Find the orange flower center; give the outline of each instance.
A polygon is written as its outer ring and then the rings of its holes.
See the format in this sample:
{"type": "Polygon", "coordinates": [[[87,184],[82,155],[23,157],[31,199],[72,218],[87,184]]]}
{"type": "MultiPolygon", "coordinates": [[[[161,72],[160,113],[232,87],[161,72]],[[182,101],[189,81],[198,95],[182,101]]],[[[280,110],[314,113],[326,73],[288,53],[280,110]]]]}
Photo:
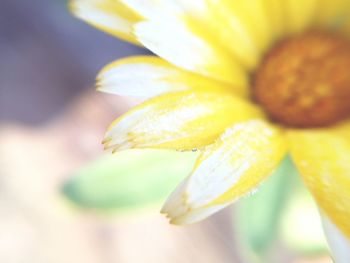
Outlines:
{"type": "Polygon", "coordinates": [[[268,53],[261,65],[254,75],[252,93],[253,99],[261,105],[273,120],[292,127],[321,127],[331,125],[350,116],[350,41],[335,33],[318,31],[316,32],[309,32],[302,35],[285,40],[279,44],[268,53]]]}

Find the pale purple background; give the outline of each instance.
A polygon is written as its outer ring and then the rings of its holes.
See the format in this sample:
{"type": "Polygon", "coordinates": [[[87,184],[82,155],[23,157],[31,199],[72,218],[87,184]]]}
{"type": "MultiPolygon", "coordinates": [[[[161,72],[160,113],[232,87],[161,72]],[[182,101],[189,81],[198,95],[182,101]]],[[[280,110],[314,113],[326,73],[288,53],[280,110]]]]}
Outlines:
{"type": "Polygon", "coordinates": [[[35,125],[45,123],[77,96],[81,91],[92,88],[95,76],[99,69],[109,62],[117,58],[146,52],[141,49],[121,41],[98,30],[73,17],[67,10],[66,1],[60,0],[0,0],[0,121],[22,122],[35,125]]]}

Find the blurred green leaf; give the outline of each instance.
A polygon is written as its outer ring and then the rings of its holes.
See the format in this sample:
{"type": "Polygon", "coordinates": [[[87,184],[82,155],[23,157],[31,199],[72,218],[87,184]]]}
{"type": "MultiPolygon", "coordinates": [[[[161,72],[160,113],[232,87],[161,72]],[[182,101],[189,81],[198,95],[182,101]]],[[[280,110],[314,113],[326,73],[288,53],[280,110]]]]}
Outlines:
{"type": "Polygon", "coordinates": [[[268,251],[276,237],[281,213],[288,198],[294,175],[296,171],[289,157],[287,157],[280,166],[259,188],[255,194],[238,202],[237,205],[238,219],[237,226],[241,239],[246,250],[251,253],[252,251],[259,258],[263,258],[268,251]]]}
{"type": "Polygon", "coordinates": [[[128,150],[106,155],[88,165],[77,172],[69,181],[64,184],[63,189],[64,194],[72,201],[82,207],[87,208],[110,210],[117,210],[135,208],[141,208],[156,202],[163,201],[183,178],[188,175],[194,164],[197,154],[193,152],[180,152],[164,150],[139,149],[137,150],[128,150]]]}
{"type": "Polygon", "coordinates": [[[325,237],[323,233],[321,219],[315,202],[310,194],[302,182],[301,177],[295,179],[295,182],[298,186],[293,193],[293,198],[290,199],[283,214],[281,221],[281,235],[285,243],[295,252],[308,255],[319,254],[327,251],[327,245],[325,237]]]}

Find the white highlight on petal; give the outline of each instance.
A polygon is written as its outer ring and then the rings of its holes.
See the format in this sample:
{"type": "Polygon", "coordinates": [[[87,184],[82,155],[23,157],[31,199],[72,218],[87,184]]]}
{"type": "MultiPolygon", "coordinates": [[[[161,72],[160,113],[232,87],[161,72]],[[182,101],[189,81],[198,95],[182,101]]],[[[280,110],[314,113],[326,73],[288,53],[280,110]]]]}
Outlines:
{"type": "Polygon", "coordinates": [[[115,145],[119,145],[118,150],[130,148],[130,145],[134,144],[138,147],[146,147],[153,144],[157,145],[179,138],[189,137],[184,127],[189,123],[197,119],[207,115],[212,114],[212,110],[204,105],[198,104],[190,108],[185,107],[183,108],[178,108],[174,113],[165,111],[164,114],[159,113],[156,117],[148,113],[152,112],[153,105],[150,105],[139,111],[135,112],[132,118],[125,118],[119,122],[119,124],[106,133],[106,137],[112,136],[114,138],[108,144],[115,145]],[[118,136],[113,136],[114,133],[118,136]],[[131,142],[126,144],[127,141],[131,142]]]}
{"type": "Polygon", "coordinates": [[[189,224],[195,223],[200,221],[214,214],[227,206],[228,205],[214,205],[216,206],[207,207],[189,211],[181,216],[174,218],[170,219],[170,223],[178,225],[189,224]]]}
{"type": "Polygon", "coordinates": [[[158,96],[136,107],[112,123],[105,136],[104,144],[106,148],[115,150],[129,148],[127,147],[140,148],[151,147],[187,150],[194,148],[199,148],[212,143],[226,128],[234,123],[251,119],[262,118],[263,116],[260,109],[237,97],[228,92],[213,92],[186,91],[182,92],[175,92],[158,96]]]}
{"type": "Polygon", "coordinates": [[[167,200],[162,210],[170,218],[172,223],[179,224],[186,224],[198,221],[225,207],[240,197],[254,190],[259,184],[264,179],[276,168],[284,156],[286,152],[284,141],[281,137],[279,130],[259,120],[253,120],[248,122],[232,125],[216,142],[205,149],[200,156],[191,174],[174,192],[167,200]]]}
{"type": "Polygon", "coordinates": [[[126,33],[130,33],[131,31],[132,26],[129,22],[129,21],[120,17],[101,12],[97,12],[94,8],[90,6],[86,6],[86,8],[85,9],[79,10],[77,14],[81,17],[86,20],[98,21],[99,24],[105,27],[110,27],[114,29],[112,30],[115,30],[126,33]]]}
{"type": "Polygon", "coordinates": [[[160,0],[121,0],[124,4],[131,8],[139,14],[145,18],[149,19],[166,17],[169,13],[169,12],[173,14],[178,14],[180,11],[179,7],[172,1],[166,0],[158,1],[160,0]]]}
{"type": "Polygon", "coordinates": [[[241,64],[228,56],[220,47],[213,47],[208,42],[192,33],[186,24],[179,21],[175,23],[170,20],[160,19],[162,20],[156,20],[140,22],[135,25],[135,34],[138,40],[146,47],[161,57],[173,64],[184,69],[217,79],[229,83],[241,86],[247,86],[248,80],[247,73],[241,64]]]}
{"type": "Polygon", "coordinates": [[[189,224],[197,222],[202,220],[215,213],[225,207],[227,205],[217,205],[210,207],[206,207],[192,210],[186,203],[186,196],[182,194],[186,190],[187,184],[189,179],[186,179],[178,186],[168,198],[167,202],[164,205],[160,213],[168,214],[166,216],[170,218],[170,223],[179,225],[184,224],[189,224]]]}
{"type": "Polygon", "coordinates": [[[99,91],[116,94],[124,96],[135,96],[145,98],[149,98],[169,92],[187,91],[208,91],[217,92],[222,91],[233,92],[239,95],[246,96],[248,92],[244,87],[233,87],[225,83],[221,82],[190,72],[180,69],[158,57],[152,56],[137,56],[121,59],[113,62],[102,69],[97,78],[97,87],[99,91]]]}
{"type": "Polygon", "coordinates": [[[162,17],[167,17],[171,16],[174,17],[183,15],[187,14],[189,16],[192,14],[196,14],[201,13],[205,10],[206,6],[205,0],[197,0],[193,1],[185,0],[175,0],[177,1],[171,0],[121,0],[124,4],[131,8],[148,20],[161,18],[162,17]]]}
{"type": "Polygon", "coordinates": [[[128,64],[124,64],[101,72],[98,77],[98,83],[97,81],[98,90],[105,92],[126,96],[134,96],[148,98],[168,92],[175,91],[182,91],[188,89],[186,83],[182,83],[181,81],[166,81],[170,78],[174,79],[179,73],[175,68],[165,67],[164,66],[148,64],[140,62],[141,63],[128,64]]]}
{"type": "MultiPolygon", "coordinates": [[[[266,158],[259,155],[259,148],[254,147],[263,144],[268,146],[271,139],[275,135],[268,126],[258,125],[259,129],[259,136],[253,136],[257,131],[256,125],[250,125],[246,123],[240,123],[230,128],[221,136],[220,141],[225,143],[220,147],[213,146],[212,150],[208,148],[204,155],[205,160],[192,175],[191,179],[188,185],[188,190],[191,194],[188,199],[189,202],[193,202],[200,206],[204,205],[217,198],[227,191],[244,176],[247,171],[256,163],[258,158],[266,158]],[[234,162],[232,162],[233,156],[234,154],[234,162]]],[[[258,123],[261,121],[253,121],[251,123],[258,123]]]]}
{"type": "Polygon", "coordinates": [[[344,236],[340,230],[332,223],[330,219],[323,215],[322,219],[326,236],[333,255],[333,260],[334,258],[335,263],[349,263],[350,261],[350,240],[344,236]]]}
{"type": "Polygon", "coordinates": [[[164,57],[175,64],[191,71],[196,71],[199,65],[206,64],[206,62],[210,57],[211,51],[205,42],[201,39],[193,34],[183,26],[168,23],[166,27],[161,21],[155,22],[153,21],[139,22],[135,27],[135,33],[142,44],[162,57],[164,57]]]}
{"type": "Polygon", "coordinates": [[[81,19],[111,34],[124,39],[125,40],[138,44],[132,33],[134,23],[138,21],[138,17],[124,6],[120,2],[111,0],[74,0],[70,2],[70,7],[74,14],[81,19]]]}

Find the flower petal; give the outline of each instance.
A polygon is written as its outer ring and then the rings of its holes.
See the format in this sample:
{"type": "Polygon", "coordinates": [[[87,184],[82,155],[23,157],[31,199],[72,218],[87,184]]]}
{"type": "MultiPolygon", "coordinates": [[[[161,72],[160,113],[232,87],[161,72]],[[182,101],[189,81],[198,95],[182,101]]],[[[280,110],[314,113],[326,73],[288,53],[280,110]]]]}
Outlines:
{"type": "Polygon", "coordinates": [[[211,0],[208,5],[209,5],[208,11],[202,19],[202,23],[206,24],[205,28],[206,32],[211,31],[212,33],[212,38],[216,38],[234,57],[240,61],[240,62],[246,69],[251,70],[257,66],[262,54],[251,35],[249,33],[244,23],[237,18],[225,5],[225,3],[211,0]]]}
{"type": "Polygon", "coordinates": [[[140,21],[140,17],[130,9],[128,8],[118,0],[71,0],[69,6],[71,11],[79,18],[96,27],[97,28],[122,39],[139,45],[139,43],[136,39],[132,33],[132,27],[136,22],[140,21]]]}
{"type": "Polygon", "coordinates": [[[205,24],[204,34],[208,35],[211,34],[211,38],[216,39],[220,45],[229,50],[234,58],[241,62],[245,69],[252,71],[257,67],[265,52],[282,36],[287,32],[284,23],[285,18],[284,9],[284,2],[279,0],[207,0],[208,4],[206,11],[202,12],[203,16],[200,20],[199,26],[203,27],[203,24],[205,24]]]}
{"type": "Polygon", "coordinates": [[[247,96],[247,90],[243,88],[235,88],[230,85],[186,71],[180,69],[158,57],[152,56],[136,56],[118,60],[108,65],[99,73],[97,82],[98,90],[125,96],[136,96],[148,98],[165,93],[172,92],[190,90],[194,91],[196,90],[203,91],[207,90],[212,91],[218,90],[235,92],[237,94],[247,96]]]}
{"type": "Polygon", "coordinates": [[[286,153],[286,146],[284,137],[279,129],[261,120],[254,120],[246,122],[238,123],[227,129],[215,143],[205,148],[205,149],[199,157],[191,174],[178,188],[169,198],[161,211],[166,214],[171,218],[171,222],[177,224],[193,223],[202,219],[233,202],[244,195],[254,190],[278,165],[286,153]]]}
{"type": "Polygon", "coordinates": [[[228,27],[230,24],[227,19],[232,17],[232,13],[228,13],[222,2],[218,3],[210,3],[206,0],[198,0],[194,1],[182,0],[173,1],[169,0],[162,1],[150,0],[121,0],[127,5],[132,8],[137,12],[141,14],[149,20],[158,21],[171,20],[175,23],[185,23],[188,30],[193,34],[202,39],[210,45],[221,50],[225,49],[229,52],[233,60],[237,60],[246,67],[250,68],[257,63],[257,51],[254,47],[253,41],[247,36],[245,28],[235,23],[233,30],[228,27]]]}
{"type": "Polygon", "coordinates": [[[179,0],[174,1],[172,0],[161,0],[163,1],[155,0],[119,0],[127,6],[132,9],[143,17],[149,20],[161,18],[165,18],[171,16],[175,17],[178,16],[182,16],[186,14],[198,13],[205,9],[206,4],[205,3],[206,0],[195,0],[197,1],[179,0]]]}
{"type": "Polygon", "coordinates": [[[112,123],[106,134],[104,142],[106,148],[111,148],[115,150],[129,148],[145,148],[149,147],[160,148],[168,148],[186,150],[197,148],[210,144],[231,124],[240,121],[255,118],[262,118],[262,113],[258,108],[234,96],[230,93],[192,92],[178,92],[162,95],[154,98],[136,107],[132,110],[112,123]]]}
{"type": "MultiPolygon", "coordinates": [[[[236,18],[246,31],[249,35],[253,41],[254,45],[256,45],[259,51],[264,52],[272,43],[273,38],[269,20],[268,15],[268,8],[266,11],[264,4],[264,0],[239,0],[235,1],[229,0],[210,0],[215,3],[219,6],[224,6],[231,14],[231,18],[236,18]]],[[[230,44],[234,45],[235,41],[230,44]]]]}
{"type": "Polygon", "coordinates": [[[333,258],[336,263],[346,263],[350,262],[350,241],[348,238],[344,237],[340,230],[332,223],[330,219],[325,216],[322,217],[323,221],[323,224],[326,236],[330,247],[332,252],[333,258]]]}
{"type": "Polygon", "coordinates": [[[344,233],[350,237],[350,142],[350,122],[328,129],[310,130],[290,131],[288,135],[291,147],[291,151],[292,157],[304,179],[306,184],[314,196],[319,205],[327,215],[344,233]]]}
{"type": "Polygon", "coordinates": [[[320,2],[316,20],[319,25],[324,26],[337,26],[341,20],[345,19],[349,16],[350,8],[350,1],[348,0],[319,0],[320,2]]]}
{"type": "Polygon", "coordinates": [[[196,35],[184,21],[180,20],[173,21],[170,19],[161,19],[141,22],[135,25],[135,33],[138,39],[142,44],[153,52],[175,65],[190,71],[194,72],[236,85],[245,87],[248,86],[248,72],[245,71],[242,65],[219,46],[213,45],[206,39],[196,35]]]}
{"type": "Polygon", "coordinates": [[[273,34],[274,40],[279,40],[279,39],[287,34],[287,30],[285,18],[286,18],[285,2],[280,0],[263,0],[263,2],[265,9],[268,13],[268,18],[270,22],[271,31],[273,34]]]}
{"type": "Polygon", "coordinates": [[[303,31],[309,27],[314,20],[317,10],[319,6],[319,0],[286,0],[285,5],[286,14],[287,26],[289,33],[299,33],[303,31]]]}

